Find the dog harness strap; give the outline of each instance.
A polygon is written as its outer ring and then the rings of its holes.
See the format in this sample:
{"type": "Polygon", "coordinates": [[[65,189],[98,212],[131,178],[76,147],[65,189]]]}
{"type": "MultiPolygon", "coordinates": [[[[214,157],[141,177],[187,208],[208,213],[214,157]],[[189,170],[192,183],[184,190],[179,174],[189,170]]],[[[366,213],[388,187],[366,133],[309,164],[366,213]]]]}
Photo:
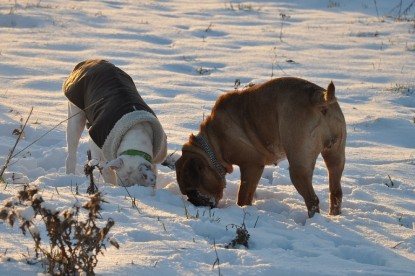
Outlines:
{"type": "Polygon", "coordinates": [[[208,155],[209,159],[218,173],[222,178],[225,178],[226,172],[223,167],[219,162],[216,157],[213,151],[212,151],[204,137],[199,133],[199,134],[195,136],[196,139],[202,148],[206,153],[208,155]]]}
{"type": "Polygon", "coordinates": [[[148,154],[142,151],[131,149],[130,149],[121,153],[120,155],[138,156],[140,156],[142,157],[149,162],[152,163],[152,157],[148,154]]]}

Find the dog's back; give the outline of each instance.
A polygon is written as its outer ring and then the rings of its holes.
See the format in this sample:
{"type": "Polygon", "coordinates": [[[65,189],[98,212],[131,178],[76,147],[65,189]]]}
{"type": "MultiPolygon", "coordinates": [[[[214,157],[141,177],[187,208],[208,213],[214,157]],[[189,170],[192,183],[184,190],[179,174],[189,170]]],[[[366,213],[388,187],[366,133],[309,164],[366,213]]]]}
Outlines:
{"type": "Polygon", "coordinates": [[[224,125],[223,129],[232,129],[231,136],[255,145],[256,150],[261,151],[264,157],[270,155],[267,159],[271,163],[276,162],[274,154],[285,152],[288,148],[297,148],[299,144],[304,144],[310,135],[325,142],[316,146],[320,152],[328,145],[334,136],[345,139],[345,128],[344,117],[336,99],[334,85],[330,84],[327,89],[305,80],[292,77],[284,77],[271,80],[261,84],[252,86],[244,90],[226,93],[219,98],[212,110],[212,114],[201,125],[207,125],[211,121],[215,121],[219,124],[224,125]],[[239,122],[237,127],[234,122],[239,122]]]}
{"type": "Polygon", "coordinates": [[[98,59],[96,60],[88,60],[78,63],[68,78],[63,85],[63,90],[67,98],[78,107],[85,111],[88,122],[90,126],[89,133],[94,142],[101,148],[104,143],[107,136],[116,122],[127,113],[139,110],[143,110],[151,113],[155,116],[154,112],[144,101],[138,93],[135,85],[131,77],[125,72],[108,61],[98,59]],[[112,112],[105,112],[105,110],[112,110],[112,112]]]}

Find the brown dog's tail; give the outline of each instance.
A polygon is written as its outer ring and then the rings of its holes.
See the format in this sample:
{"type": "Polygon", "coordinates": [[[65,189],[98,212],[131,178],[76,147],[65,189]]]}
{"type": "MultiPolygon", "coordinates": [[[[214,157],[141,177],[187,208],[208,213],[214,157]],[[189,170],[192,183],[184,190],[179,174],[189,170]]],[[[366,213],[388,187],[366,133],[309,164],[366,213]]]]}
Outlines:
{"type": "Polygon", "coordinates": [[[335,87],[332,81],[331,81],[326,90],[318,90],[314,91],[314,92],[311,99],[312,104],[319,107],[326,106],[331,104],[337,102],[337,100],[335,96],[335,87]]]}

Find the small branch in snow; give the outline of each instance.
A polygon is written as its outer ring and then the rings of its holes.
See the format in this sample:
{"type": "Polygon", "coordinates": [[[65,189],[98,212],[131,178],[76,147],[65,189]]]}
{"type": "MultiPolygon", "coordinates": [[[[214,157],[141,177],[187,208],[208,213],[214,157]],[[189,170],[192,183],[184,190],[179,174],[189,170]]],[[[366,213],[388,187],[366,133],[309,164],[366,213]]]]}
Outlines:
{"type": "Polygon", "coordinates": [[[216,264],[218,268],[218,274],[219,276],[223,275],[221,273],[220,266],[220,262],[218,254],[216,247],[216,243],[214,239],[214,248],[216,256],[216,258],[212,266],[212,269],[216,268],[215,267],[216,264]]]}
{"type": "Polygon", "coordinates": [[[394,187],[394,182],[392,180],[390,175],[388,173],[389,183],[384,183],[387,187],[392,188],[394,187]]]}
{"type": "Polygon", "coordinates": [[[393,245],[392,249],[395,249],[404,242],[401,242],[403,241],[399,242],[394,246],[393,245]]]}
{"type": "Polygon", "coordinates": [[[291,17],[283,13],[280,13],[281,19],[281,25],[279,38],[281,42],[283,41],[282,38],[283,29],[284,21],[290,18],[291,17]]]}
{"type": "Polygon", "coordinates": [[[33,107],[32,107],[27,118],[25,122],[21,127],[21,131],[18,134],[18,136],[15,143],[6,160],[0,172],[0,182],[4,182],[3,175],[9,164],[11,159],[16,155],[13,155],[14,152],[18,143],[24,134],[24,130],[31,115],[33,111],[33,107]]]}

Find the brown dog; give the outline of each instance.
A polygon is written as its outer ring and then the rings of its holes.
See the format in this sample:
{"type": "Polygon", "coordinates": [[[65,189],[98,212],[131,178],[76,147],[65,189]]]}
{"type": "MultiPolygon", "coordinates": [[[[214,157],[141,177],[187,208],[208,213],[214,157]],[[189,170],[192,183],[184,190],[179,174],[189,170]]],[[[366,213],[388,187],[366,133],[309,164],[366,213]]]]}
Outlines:
{"type": "Polygon", "coordinates": [[[231,173],[233,164],[240,166],[241,180],[237,203],[241,206],[251,205],[257,186],[265,165],[274,164],[283,159],[288,158],[290,176],[293,184],[304,199],[310,218],[319,210],[319,202],[312,185],[312,177],[317,157],[321,153],[328,168],[330,200],[330,215],[337,215],[341,213],[342,191],[340,182],[345,162],[346,129],[344,116],[335,97],[335,87],[331,82],[326,90],[303,79],[288,77],[271,80],[262,84],[253,86],[240,92],[230,92],[220,97],[213,108],[212,113],[201,125],[198,136],[191,135],[188,142],[183,145],[181,158],[176,162],[177,180],[181,191],[194,205],[215,207],[223,195],[223,191],[226,185],[225,174],[231,173]]]}

